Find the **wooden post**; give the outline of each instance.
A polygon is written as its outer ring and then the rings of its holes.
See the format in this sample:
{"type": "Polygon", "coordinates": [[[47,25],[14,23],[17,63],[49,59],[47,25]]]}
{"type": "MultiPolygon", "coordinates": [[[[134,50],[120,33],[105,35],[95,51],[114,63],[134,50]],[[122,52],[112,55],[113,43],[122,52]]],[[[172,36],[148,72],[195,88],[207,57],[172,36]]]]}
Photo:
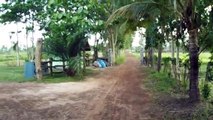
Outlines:
{"type": "Polygon", "coordinates": [[[83,72],[87,71],[86,70],[86,60],[85,56],[86,54],[85,49],[83,49],[83,72]]]}
{"type": "Polygon", "coordinates": [[[65,72],[65,59],[63,57],[62,61],[63,67],[62,65],[63,69],[63,72],[65,72]]]}
{"type": "Polygon", "coordinates": [[[49,58],[49,66],[51,77],[53,74],[53,70],[52,66],[53,62],[52,64],[53,59],[51,58],[49,58]]]}
{"type": "Polygon", "coordinates": [[[42,40],[40,37],[37,41],[36,46],[35,56],[35,60],[36,74],[37,80],[42,80],[42,72],[41,63],[42,49],[42,40]]]}
{"type": "Polygon", "coordinates": [[[52,62],[53,61],[49,61],[50,65],[50,71],[51,77],[53,75],[52,62]]]}

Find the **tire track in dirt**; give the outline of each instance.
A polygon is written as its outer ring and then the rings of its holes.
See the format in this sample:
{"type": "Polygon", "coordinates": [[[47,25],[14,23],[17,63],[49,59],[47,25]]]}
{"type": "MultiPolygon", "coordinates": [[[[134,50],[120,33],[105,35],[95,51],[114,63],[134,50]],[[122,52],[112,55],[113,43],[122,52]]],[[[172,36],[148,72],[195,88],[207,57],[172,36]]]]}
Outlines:
{"type": "Polygon", "coordinates": [[[139,64],[132,56],[128,54],[126,63],[117,67],[110,71],[107,71],[106,75],[111,75],[110,79],[106,80],[109,81],[113,81],[113,82],[106,92],[97,102],[94,98],[94,100],[91,106],[94,108],[89,112],[88,112],[86,118],[85,116],[85,120],[140,120],[155,119],[155,118],[151,116],[150,108],[151,106],[150,96],[143,86],[141,87],[142,80],[144,76],[144,75],[140,73],[141,71],[139,65],[139,64]]]}
{"type": "Polygon", "coordinates": [[[111,80],[110,82],[113,82],[109,85],[111,86],[104,91],[108,91],[105,93],[104,94],[106,95],[99,95],[101,94],[96,95],[96,96],[90,104],[91,107],[92,105],[91,111],[89,111],[84,119],[85,120],[93,120],[93,115],[96,114],[100,114],[96,112],[98,112],[104,109],[107,96],[116,88],[116,84],[118,83],[118,79],[115,79],[112,77],[116,75],[114,74],[118,74],[117,70],[119,69],[117,68],[112,69],[114,68],[106,70],[104,76],[102,76],[106,79],[102,81],[102,84],[107,84],[106,81],[111,80]],[[98,96],[102,96],[101,98],[98,96]]]}

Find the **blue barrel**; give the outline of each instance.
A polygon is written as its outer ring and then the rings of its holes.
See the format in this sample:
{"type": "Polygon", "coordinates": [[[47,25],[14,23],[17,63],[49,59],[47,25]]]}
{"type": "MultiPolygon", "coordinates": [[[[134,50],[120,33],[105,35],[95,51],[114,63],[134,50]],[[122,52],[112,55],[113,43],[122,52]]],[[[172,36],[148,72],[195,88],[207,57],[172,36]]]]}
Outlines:
{"type": "Polygon", "coordinates": [[[24,77],[27,79],[33,78],[35,75],[35,66],[34,62],[25,62],[24,67],[24,77]]]}

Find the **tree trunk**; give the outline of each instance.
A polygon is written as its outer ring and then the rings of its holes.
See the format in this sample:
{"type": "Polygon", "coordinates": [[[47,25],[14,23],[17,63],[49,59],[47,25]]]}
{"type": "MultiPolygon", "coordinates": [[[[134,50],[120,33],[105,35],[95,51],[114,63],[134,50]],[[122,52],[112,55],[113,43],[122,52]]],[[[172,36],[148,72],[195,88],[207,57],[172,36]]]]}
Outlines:
{"type": "Polygon", "coordinates": [[[115,62],[115,55],[116,57],[115,52],[116,52],[115,47],[115,35],[113,33],[112,46],[112,63],[114,66],[115,62]]]}
{"type": "Polygon", "coordinates": [[[65,64],[65,60],[66,59],[62,58],[62,63],[63,67],[62,65],[63,71],[65,71],[65,66],[66,68],[65,64]]]}
{"type": "Polygon", "coordinates": [[[115,36],[115,30],[112,28],[110,28],[110,37],[109,42],[110,50],[112,50],[108,53],[112,55],[110,55],[111,58],[111,62],[110,60],[111,66],[115,63],[115,51],[116,53],[115,48],[115,38],[116,34],[115,36]]]}
{"type": "Polygon", "coordinates": [[[161,69],[161,65],[162,55],[162,44],[160,42],[158,45],[158,59],[157,70],[159,73],[161,69]]]}
{"type": "Polygon", "coordinates": [[[171,33],[172,41],[172,47],[171,45],[172,49],[171,47],[172,51],[172,76],[176,79],[177,78],[176,73],[177,75],[176,70],[176,65],[174,64],[175,62],[175,42],[172,36],[172,35],[171,33]]]}
{"type": "Polygon", "coordinates": [[[83,72],[87,71],[86,70],[86,53],[84,49],[83,51],[83,72]]]}
{"type": "Polygon", "coordinates": [[[179,54],[180,50],[178,45],[177,47],[176,58],[176,67],[179,68],[179,54]]]}
{"type": "Polygon", "coordinates": [[[20,66],[20,54],[19,51],[20,53],[19,48],[19,44],[18,31],[19,33],[18,28],[18,23],[16,23],[16,30],[17,44],[16,48],[17,54],[17,66],[20,66]]]}
{"type": "Polygon", "coordinates": [[[34,44],[34,39],[35,41],[34,36],[34,19],[32,14],[32,32],[31,30],[32,34],[31,33],[32,37],[31,39],[32,45],[32,59],[33,61],[35,57],[34,44]]]}
{"type": "Polygon", "coordinates": [[[37,80],[42,80],[42,73],[41,62],[42,48],[42,39],[38,39],[36,46],[35,57],[35,62],[36,70],[36,74],[37,80]]]}
{"type": "Polygon", "coordinates": [[[154,65],[153,54],[153,48],[151,46],[149,49],[149,63],[152,69],[153,67],[154,69],[154,65]]]}
{"type": "Polygon", "coordinates": [[[199,74],[198,59],[198,31],[197,29],[193,29],[188,32],[189,34],[189,51],[190,59],[189,57],[190,63],[190,70],[189,72],[190,76],[189,81],[190,79],[189,94],[190,101],[194,102],[198,102],[200,101],[200,97],[198,85],[199,81],[198,83],[198,72],[199,74]]]}
{"type": "Polygon", "coordinates": [[[19,47],[17,43],[16,50],[16,56],[17,62],[17,66],[20,66],[20,60],[19,55],[20,57],[19,51],[19,47]]]}
{"type": "Polygon", "coordinates": [[[173,39],[172,37],[171,48],[171,54],[173,60],[175,57],[175,44],[173,39]]]}
{"type": "Polygon", "coordinates": [[[27,59],[30,60],[30,55],[28,43],[28,32],[26,28],[26,49],[27,55],[27,59]]]}
{"type": "Polygon", "coordinates": [[[145,63],[144,58],[144,48],[142,46],[140,54],[141,59],[140,63],[141,61],[141,65],[144,65],[144,61],[145,63]]]}
{"type": "Polygon", "coordinates": [[[98,59],[98,45],[97,32],[95,35],[95,40],[96,48],[94,45],[94,50],[93,59],[94,61],[98,59]]]}
{"type": "Polygon", "coordinates": [[[145,62],[144,62],[147,67],[148,65],[148,54],[149,56],[148,52],[149,54],[149,49],[145,49],[145,60],[144,58],[145,62]]]}
{"type": "Polygon", "coordinates": [[[115,47],[116,35],[115,30],[112,34],[112,63],[114,66],[115,62],[115,58],[116,54],[115,56],[116,52],[115,47]]]}
{"type": "Polygon", "coordinates": [[[180,69],[179,65],[180,67],[179,62],[179,47],[177,44],[176,50],[177,48],[176,57],[176,80],[177,78],[178,85],[179,91],[180,89],[181,83],[180,76],[181,72],[180,69]]]}

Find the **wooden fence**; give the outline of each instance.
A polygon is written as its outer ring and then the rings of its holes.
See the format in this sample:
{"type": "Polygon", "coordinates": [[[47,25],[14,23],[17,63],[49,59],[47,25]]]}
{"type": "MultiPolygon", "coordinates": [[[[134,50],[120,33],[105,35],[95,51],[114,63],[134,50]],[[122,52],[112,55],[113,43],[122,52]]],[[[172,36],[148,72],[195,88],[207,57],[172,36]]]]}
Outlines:
{"type": "Polygon", "coordinates": [[[64,60],[65,61],[61,60],[51,60],[49,61],[42,61],[41,65],[42,69],[42,71],[43,75],[47,75],[50,74],[51,75],[59,73],[63,73],[65,70],[67,66],[65,63],[67,62],[64,60]],[[61,65],[53,65],[54,62],[60,62],[63,64],[61,65]]]}

